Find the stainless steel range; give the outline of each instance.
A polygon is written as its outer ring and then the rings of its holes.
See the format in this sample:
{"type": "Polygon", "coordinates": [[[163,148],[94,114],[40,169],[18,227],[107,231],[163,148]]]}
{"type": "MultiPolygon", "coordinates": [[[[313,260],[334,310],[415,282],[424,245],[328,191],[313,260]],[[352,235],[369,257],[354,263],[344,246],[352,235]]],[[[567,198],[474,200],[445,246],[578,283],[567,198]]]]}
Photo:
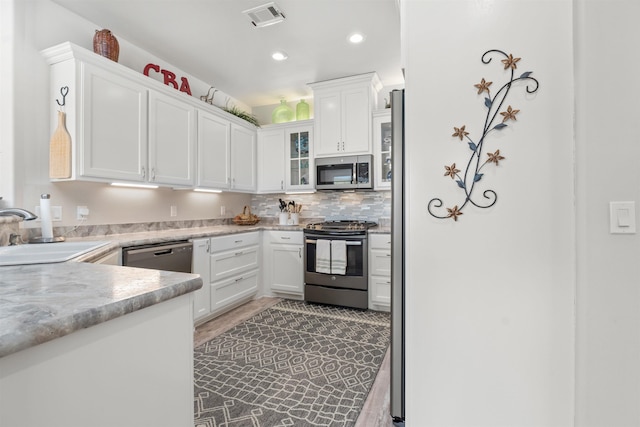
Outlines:
{"type": "Polygon", "coordinates": [[[367,229],[378,225],[374,222],[362,221],[346,221],[342,220],[308,224],[304,230],[305,240],[305,301],[364,309],[368,309],[368,246],[367,229]]]}

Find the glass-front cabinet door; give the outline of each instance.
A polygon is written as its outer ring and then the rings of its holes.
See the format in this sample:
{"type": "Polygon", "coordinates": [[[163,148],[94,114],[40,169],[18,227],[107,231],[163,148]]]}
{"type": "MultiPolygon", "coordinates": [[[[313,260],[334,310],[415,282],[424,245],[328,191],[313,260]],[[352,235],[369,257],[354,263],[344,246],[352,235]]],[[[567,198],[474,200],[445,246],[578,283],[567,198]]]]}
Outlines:
{"type": "Polygon", "coordinates": [[[304,190],[310,190],[314,189],[313,182],[312,139],[313,125],[304,125],[302,126],[297,126],[286,129],[287,159],[286,181],[285,190],[291,191],[304,190]]]}
{"type": "Polygon", "coordinates": [[[392,151],[391,136],[391,113],[390,109],[386,109],[374,112],[373,117],[373,129],[374,161],[375,165],[374,170],[375,189],[384,190],[391,190],[392,171],[391,166],[392,151]]]}

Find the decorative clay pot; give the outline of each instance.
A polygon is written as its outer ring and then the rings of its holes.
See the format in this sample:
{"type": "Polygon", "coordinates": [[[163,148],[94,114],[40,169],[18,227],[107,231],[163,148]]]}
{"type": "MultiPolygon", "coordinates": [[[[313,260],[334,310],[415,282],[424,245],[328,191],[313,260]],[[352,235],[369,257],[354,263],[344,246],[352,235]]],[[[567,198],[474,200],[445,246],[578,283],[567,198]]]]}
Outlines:
{"type": "Polygon", "coordinates": [[[94,52],[115,62],[119,61],[118,60],[119,52],[119,44],[115,36],[107,29],[100,30],[96,30],[93,40],[93,46],[94,52]]]}

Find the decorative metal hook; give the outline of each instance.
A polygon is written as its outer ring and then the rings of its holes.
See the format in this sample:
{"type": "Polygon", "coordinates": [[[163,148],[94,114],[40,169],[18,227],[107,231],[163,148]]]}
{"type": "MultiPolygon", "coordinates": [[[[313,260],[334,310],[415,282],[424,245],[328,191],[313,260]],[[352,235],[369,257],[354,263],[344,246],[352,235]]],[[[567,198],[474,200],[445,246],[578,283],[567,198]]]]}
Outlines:
{"type": "Polygon", "coordinates": [[[213,104],[213,99],[215,94],[218,90],[213,87],[210,87],[206,95],[200,96],[200,99],[205,102],[211,104],[213,104]],[[213,94],[211,94],[211,98],[209,98],[209,94],[211,93],[211,90],[213,90],[213,94]]]}
{"type": "Polygon", "coordinates": [[[65,106],[66,102],[66,97],[69,91],[69,90],[68,86],[63,86],[62,88],[61,86],[60,92],[62,96],[62,104],[57,98],[56,100],[57,104],[62,107],[63,106],[65,106]]]}

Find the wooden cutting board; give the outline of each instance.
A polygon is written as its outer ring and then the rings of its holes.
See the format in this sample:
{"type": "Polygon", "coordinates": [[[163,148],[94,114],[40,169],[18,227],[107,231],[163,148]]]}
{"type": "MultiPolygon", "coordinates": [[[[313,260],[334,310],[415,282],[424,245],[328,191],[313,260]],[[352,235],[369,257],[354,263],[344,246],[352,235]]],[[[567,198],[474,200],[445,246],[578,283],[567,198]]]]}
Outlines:
{"type": "Polygon", "coordinates": [[[64,112],[58,110],[58,125],[50,140],[50,178],[61,179],[71,177],[71,137],[66,128],[66,116],[64,112]]]}

